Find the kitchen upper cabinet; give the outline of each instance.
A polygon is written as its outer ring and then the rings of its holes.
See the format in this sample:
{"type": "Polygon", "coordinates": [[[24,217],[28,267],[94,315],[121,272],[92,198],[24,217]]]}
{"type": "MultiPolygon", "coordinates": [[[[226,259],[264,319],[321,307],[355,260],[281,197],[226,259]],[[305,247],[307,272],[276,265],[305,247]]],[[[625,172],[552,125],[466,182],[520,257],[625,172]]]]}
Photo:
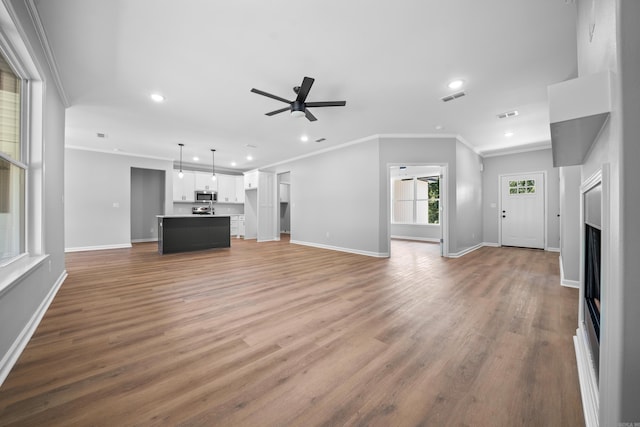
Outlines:
{"type": "Polygon", "coordinates": [[[247,189],[257,189],[258,187],[258,179],[259,175],[258,171],[254,171],[254,172],[245,173],[244,178],[244,188],[247,189]]]}
{"type": "Polygon", "coordinates": [[[178,175],[179,171],[177,170],[173,170],[173,200],[176,202],[193,202],[195,194],[195,172],[189,171],[183,171],[183,176],[181,179],[178,175]]]}
{"type": "Polygon", "coordinates": [[[241,175],[233,177],[235,178],[235,183],[236,203],[244,203],[245,199],[244,182],[244,176],[241,175]]]}
{"type": "Polygon", "coordinates": [[[231,175],[218,174],[218,203],[236,203],[235,177],[231,175]]]}
{"type": "MultiPolygon", "coordinates": [[[[206,172],[195,172],[195,190],[218,191],[218,180],[212,180],[212,173],[206,172]]],[[[216,177],[220,176],[218,173],[216,177]]]]}

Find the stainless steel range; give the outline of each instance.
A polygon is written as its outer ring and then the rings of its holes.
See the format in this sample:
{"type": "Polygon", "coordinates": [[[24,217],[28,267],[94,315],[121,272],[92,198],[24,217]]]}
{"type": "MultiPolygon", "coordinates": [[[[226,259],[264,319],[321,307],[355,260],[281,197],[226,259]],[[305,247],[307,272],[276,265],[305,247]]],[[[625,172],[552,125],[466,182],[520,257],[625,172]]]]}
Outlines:
{"type": "Polygon", "coordinates": [[[192,214],[205,215],[213,215],[214,211],[211,205],[209,204],[205,204],[207,205],[197,206],[193,206],[192,209],[192,214]]]}

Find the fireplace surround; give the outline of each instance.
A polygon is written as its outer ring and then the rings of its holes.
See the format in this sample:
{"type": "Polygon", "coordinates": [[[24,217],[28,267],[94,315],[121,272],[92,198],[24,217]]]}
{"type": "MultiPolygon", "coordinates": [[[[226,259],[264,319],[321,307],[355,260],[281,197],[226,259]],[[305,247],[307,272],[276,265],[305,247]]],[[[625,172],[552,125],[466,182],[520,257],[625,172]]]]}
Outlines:
{"type": "Polygon", "coordinates": [[[600,327],[606,315],[606,301],[607,255],[609,247],[606,233],[609,227],[608,165],[606,164],[581,184],[580,221],[581,230],[580,245],[581,250],[580,269],[580,283],[578,325],[574,341],[586,426],[597,426],[599,413],[600,344],[604,330],[600,327]]]}

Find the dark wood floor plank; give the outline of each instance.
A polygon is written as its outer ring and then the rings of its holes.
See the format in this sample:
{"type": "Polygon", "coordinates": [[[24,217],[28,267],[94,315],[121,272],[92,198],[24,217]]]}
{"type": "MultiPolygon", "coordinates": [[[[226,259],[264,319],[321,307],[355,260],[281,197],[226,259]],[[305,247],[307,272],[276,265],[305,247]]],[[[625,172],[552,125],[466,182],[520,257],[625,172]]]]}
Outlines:
{"type": "Polygon", "coordinates": [[[457,259],[440,258],[437,246],[421,242],[392,241],[392,258],[380,259],[289,244],[286,236],[281,242],[259,243],[234,239],[230,249],[158,256],[155,244],[136,244],[132,249],[67,254],[68,277],[20,359],[0,390],[0,425],[95,426],[131,425],[312,426],[362,425],[381,426],[453,425],[470,426],[583,425],[572,336],[577,323],[578,290],[559,287],[557,255],[543,251],[513,248],[483,248],[457,259]]]}

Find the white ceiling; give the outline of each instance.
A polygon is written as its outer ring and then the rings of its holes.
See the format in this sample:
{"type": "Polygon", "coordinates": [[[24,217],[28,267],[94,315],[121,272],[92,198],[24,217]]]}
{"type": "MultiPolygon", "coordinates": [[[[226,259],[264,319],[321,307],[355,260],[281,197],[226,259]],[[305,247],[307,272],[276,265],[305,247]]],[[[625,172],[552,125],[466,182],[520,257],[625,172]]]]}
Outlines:
{"type": "Polygon", "coordinates": [[[290,0],[188,1],[151,0],[35,0],[68,103],[66,131],[66,145],[175,159],[179,157],[178,143],[184,143],[185,162],[197,155],[210,166],[212,148],[216,149],[216,167],[227,167],[235,160],[237,170],[248,170],[377,134],[435,134],[458,135],[479,152],[550,145],[546,86],[576,76],[575,3],[565,0],[368,0],[307,2],[290,0]],[[291,118],[287,112],[270,117],[264,114],[287,105],[250,92],[254,87],[288,99],[296,98],[291,88],[300,84],[305,75],[316,79],[307,101],[347,100],[346,107],[314,108],[315,122],[291,118]],[[445,104],[440,98],[455,92],[447,87],[449,80],[464,79],[467,96],[445,104]],[[497,120],[497,114],[516,109],[521,113],[518,117],[497,120]],[[152,92],[164,94],[166,101],[160,105],[149,100],[152,92]],[[309,136],[309,143],[299,141],[302,134],[309,136]],[[96,132],[106,133],[108,138],[98,139],[96,132]],[[512,131],[515,135],[507,139],[504,132],[512,131]],[[254,161],[244,159],[250,153],[254,161]]]}

